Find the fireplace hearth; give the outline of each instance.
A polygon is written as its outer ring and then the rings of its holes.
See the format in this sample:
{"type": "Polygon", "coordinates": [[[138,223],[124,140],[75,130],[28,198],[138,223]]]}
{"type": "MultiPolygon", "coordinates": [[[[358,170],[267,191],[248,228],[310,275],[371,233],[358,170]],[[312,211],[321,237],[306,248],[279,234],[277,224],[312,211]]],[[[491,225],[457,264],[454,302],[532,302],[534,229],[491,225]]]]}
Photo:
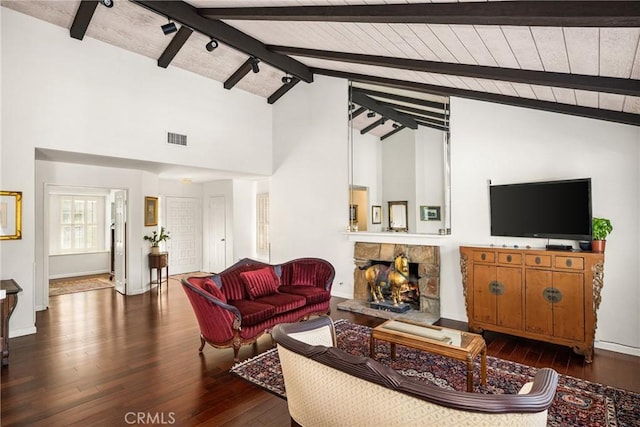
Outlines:
{"type": "MultiPolygon", "coordinates": [[[[411,308],[408,313],[403,316],[428,318],[435,322],[440,316],[440,255],[438,246],[356,242],[354,248],[354,300],[338,308],[376,315],[375,309],[366,310],[370,305],[372,300],[365,274],[366,268],[370,265],[383,263],[388,266],[399,254],[403,253],[408,257],[410,265],[410,284],[408,292],[403,292],[403,302],[410,304],[411,308]]],[[[390,317],[381,313],[380,317],[390,317]]]]}

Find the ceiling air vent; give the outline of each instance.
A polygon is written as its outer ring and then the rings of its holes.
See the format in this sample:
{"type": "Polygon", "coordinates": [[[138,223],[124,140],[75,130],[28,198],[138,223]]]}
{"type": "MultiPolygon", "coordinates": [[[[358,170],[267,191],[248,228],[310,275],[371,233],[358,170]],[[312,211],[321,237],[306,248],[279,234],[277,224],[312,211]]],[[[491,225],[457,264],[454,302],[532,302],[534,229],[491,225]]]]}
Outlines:
{"type": "Polygon", "coordinates": [[[183,146],[187,146],[187,136],[185,135],[169,132],[168,132],[167,136],[167,140],[168,144],[178,145],[183,146]]]}

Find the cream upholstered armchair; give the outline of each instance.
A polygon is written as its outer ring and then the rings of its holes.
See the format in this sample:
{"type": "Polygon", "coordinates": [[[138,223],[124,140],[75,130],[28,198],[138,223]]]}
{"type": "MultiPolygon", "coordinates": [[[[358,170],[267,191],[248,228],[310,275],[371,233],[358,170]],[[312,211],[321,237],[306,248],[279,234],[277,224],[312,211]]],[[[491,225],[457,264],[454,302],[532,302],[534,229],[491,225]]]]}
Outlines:
{"type": "Polygon", "coordinates": [[[284,380],[289,410],[293,425],[312,426],[334,426],[338,425],[361,426],[380,425],[389,426],[424,425],[451,426],[545,426],[547,422],[547,411],[554,399],[558,375],[553,369],[540,369],[532,382],[525,385],[518,395],[489,395],[448,390],[403,376],[370,358],[352,356],[333,346],[335,342],[335,334],[331,319],[323,316],[304,322],[292,324],[280,324],[273,329],[272,335],[277,344],[284,380]]]}

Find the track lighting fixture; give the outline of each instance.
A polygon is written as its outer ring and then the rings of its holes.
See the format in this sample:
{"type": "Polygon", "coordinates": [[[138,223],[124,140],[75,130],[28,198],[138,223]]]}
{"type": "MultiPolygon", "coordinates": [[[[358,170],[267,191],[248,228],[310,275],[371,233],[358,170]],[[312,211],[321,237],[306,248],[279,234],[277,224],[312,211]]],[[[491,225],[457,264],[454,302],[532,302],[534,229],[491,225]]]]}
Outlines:
{"type": "Polygon", "coordinates": [[[211,52],[217,48],[219,44],[218,41],[212,38],[206,45],[205,47],[207,51],[211,52]]]}
{"type": "Polygon", "coordinates": [[[112,0],[100,0],[100,3],[106,7],[109,8],[113,7],[114,3],[114,1],[112,0]]]}
{"type": "Polygon", "coordinates": [[[283,84],[290,84],[292,82],[293,78],[291,76],[287,75],[285,76],[283,76],[281,80],[283,84]]]}
{"type": "Polygon", "coordinates": [[[177,27],[175,23],[170,20],[169,21],[168,23],[161,26],[162,32],[163,30],[164,35],[167,35],[173,33],[177,31],[177,27]]]}
{"type": "Polygon", "coordinates": [[[253,73],[259,73],[260,69],[258,63],[259,65],[260,60],[254,57],[251,57],[250,62],[251,62],[251,66],[253,73]]]}
{"type": "Polygon", "coordinates": [[[387,119],[388,118],[383,117],[382,119],[381,117],[381,124],[384,125],[386,123],[387,119]]]}
{"type": "Polygon", "coordinates": [[[368,119],[369,118],[371,118],[375,117],[375,114],[377,114],[373,111],[369,111],[367,114],[368,119]]]}
{"type": "Polygon", "coordinates": [[[356,107],[356,105],[352,103],[350,103],[349,106],[349,110],[354,110],[356,107]]]}
{"type": "Polygon", "coordinates": [[[392,126],[395,130],[396,129],[400,127],[401,126],[397,123],[393,123],[392,126]]]}

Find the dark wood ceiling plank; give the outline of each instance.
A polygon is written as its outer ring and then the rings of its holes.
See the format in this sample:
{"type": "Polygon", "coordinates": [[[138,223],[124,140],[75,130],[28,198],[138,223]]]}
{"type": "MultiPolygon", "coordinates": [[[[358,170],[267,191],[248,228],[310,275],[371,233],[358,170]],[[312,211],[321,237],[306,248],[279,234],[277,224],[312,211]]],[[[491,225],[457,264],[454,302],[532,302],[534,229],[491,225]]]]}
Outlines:
{"type": "Polygon", "coordinates": [[[445,122],[434,119],[432,119],[412,114],[407,114],[407,115],[415,120],[419,124],[429,124],[442,127],[443,128],[447,128],[448,126],[445,122]]]}
{"type": "Polygon", "coordinates": [[[385,117],[412,129],[417,129],[417,123],[412,119],[392,109],[379,104],[376,100],[359,92],[352,91],[351,97],[351,101],[361,106],[374,111],[385,117]]]}
{"type": "Polygon", "coordinates": [[[281,46],[266,46],[271,50],[282,54],[376,66],[431,73],[520,83],[591,91],[612,93],[631,96],[640,96],[640,81],[631,79],[552,72],[452,63],[360,54],[281,46]]]}
{"type": "Polygon", "coordinates": [[[367,109],[363,107],[360,107],[358,108],[349,114],[349,118],[350,120],[355,118],[367,111],[367,109]]]}
{"type": "Polygon", "coordinates": [[[446,87],[374,76],[370,76],[327,69],[311,68],[314,74],[347,79],[358,82],[376,84],[399,89],[411,90],[443,96],[457,96],[463,98],[496,103],[513,106],[540,110],[621,123],[640,126],[640,115],[636,114],[567,104],[558,103],[491,93],[482,92],[464,89],[446,87]]]}
{"type": "Polygon", "coordinates": [[[449,129],[450,128],[434,124],[427,122],[423,122],[419,121],[418,124],[421,126],[430,128],[441,131],[447,132],[449,129]]]}
{"type": "Polygon", "coordinates": [[[386,134],[380,137],[381,142],[382,141],[397,133],[401,131],[406,128],[403,126],[399,126],[399,127],[394,129],[386,134]]]}
{"type": "Polygon", "coordinates": [[[290,83],[288,83],[284,84],[271,95],[269,96],[267,100],[268,104],[273,104],[280,98],[290,90],[297,84],[301,81],[300,80],[294,77],[293,77],[290,83]]]}
{"type": "Polygon", "coordinates": [[[351,92],[358,92],[372,97],[381,98],[388,100],[392,100],[404,102],[421,105],[430,108],[436,109],[441,111],[445,110],[445,104],[433,101],[426,100],[418,98],[409,97],[401,95],[394,94],[368,89],[353,87],[351,92]]]}
{"type": "Polygon", "coordinates": [[[183,25],[172,39],[158,60],[158,66],[163,68],[167,68],[168,66],[189,38],[194,31],[183,25]]]}
{"type": "Polygon", "coordinates": [[[225,89],[230,89],[234,87],[238,82],[252,70],[252,58],[249,58],[225,81],[223,85],[225,89]]]}
{"type": "Polygon", "coordinates": [[[375,23],[416,23],[439,24],[494,25],[577,27],[640,27],[640,8],[637,1],[497,1],[491,2],[430,3],[327,6],[248,7],[244,8],[202,8],[197,11],[204,17],[213,19],[242,20],[296,21],[375,23]]]}
{"type": "Polygon", "coordinates": [[[82,40],[88,28],[89,24],[98,5],[98,1],[81,1],[80,3],[72,24],[70,28],[70,36],[75,39],[82,40]]]}
{"type": "Polygon", "coordinates": [[[364,135],[365,134],[379,126],[383,125],[386,121],[387,119],[383,117],[370,124],[364,128],[360,130],[360,134],[364,135]]]}
{"type": "Polygon", "coordinates": [[[552,102],[493,93],[480,92],[472,90],[439,86],[375,76],[368,76],[363,74],[347,73],[343,71],[330,70],[321,68],[311,68],[312,73],[324,76],[336,77],[363,83],[373,83],[398,89],[410,90],[444,96],[457,96],[461,98],[474,99],[478,101],[495,102],[495,103],[558,113],[631,125],[640,127],[640,115],[616,111],[552,102]]]}
{"type": "Polygon", "coordinates": [[[425,110],[404,105],[386,102],[378,101],[379,103],[383,105],[401,112],[406,112],[428,117],[442,121],[446,120],[446,115],[444,114],[428,110],[425,110]]]}
{"type": "Polygon", "coordinates": [[[133,2],[156,13],[170,18],[203,34],[238,50],[253,56],[270,65],[309,83],[313,81],[313,75],[307,66],[287,56],[270,51],[262,42],[244,33],[221,21],[205,18],[199,15],[196,8],[183,1],[155,1],[133,0],[133,2]]]}

